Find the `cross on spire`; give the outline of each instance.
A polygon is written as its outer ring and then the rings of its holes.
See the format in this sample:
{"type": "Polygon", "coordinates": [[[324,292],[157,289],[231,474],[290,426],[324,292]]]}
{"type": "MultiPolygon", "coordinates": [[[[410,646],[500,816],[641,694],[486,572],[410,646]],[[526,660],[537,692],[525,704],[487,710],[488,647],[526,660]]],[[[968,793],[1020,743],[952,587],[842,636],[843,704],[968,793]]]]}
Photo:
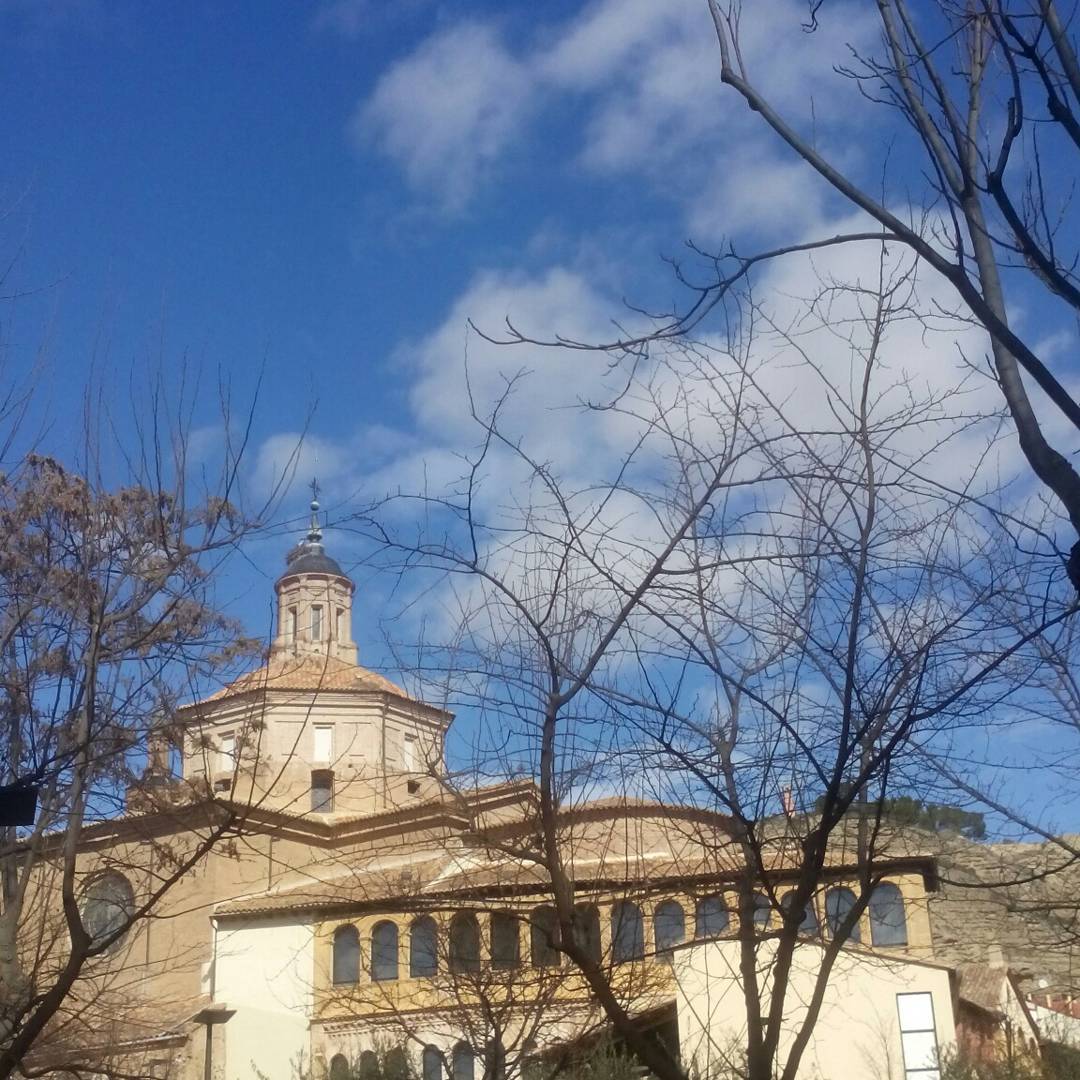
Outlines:
{"type": "Polygon", "coordinates": [[[314,544],[321,543],[322,535],[318,517],[319,505],[318,498],[321,489],[317,478],[313,478],[310,484],[312,499],[310,504],[311,518],[307,538],[309,542],[314,544]]]}

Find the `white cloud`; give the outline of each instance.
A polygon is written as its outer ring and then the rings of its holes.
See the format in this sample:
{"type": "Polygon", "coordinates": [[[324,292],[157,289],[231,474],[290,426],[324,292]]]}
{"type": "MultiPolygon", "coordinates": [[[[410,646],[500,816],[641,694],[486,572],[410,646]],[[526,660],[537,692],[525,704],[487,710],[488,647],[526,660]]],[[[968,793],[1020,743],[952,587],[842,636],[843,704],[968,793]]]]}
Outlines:
{"type": "MultiPolygon", "coordinates": [[[[497,164],[527,140],[529,123],[544,110],[566,110],[567,144],[547,156],[549,161],[568,161],[600,175],[645,174],[661,192],[685,203],[691,222],[725,222],[725,232],[792,214],[796,225],[806,225],[805,205],[792,197],[786,183],[778,206],[763,193],[753,198],[755,168],[771,164],[774,184],[784,179],[775,138],[719,80],[717,47],[706,5],[697,0],[595,0],[572,19],[537,29],[526,45],[513,51],[492,25],[468,21],[438,31],[384,73],[369,100],[358,109],[354,130],[402,168],[412,188],[452,212],[462,210],[497,164]]],[[[850,87],[832,68],[847,57],[847,44],[865,45],[873,20],[859,5],[839,4],[812,36],[801,30],[806,11],[794,0],[764,0],[742,15],[740,33],[743,59],[766,93],[790,118],[811,125],[815,139],[856,122],[847,104],[842,112],[835,108],[838,90],[850,98],[850,87]]]]}
{"type": "Polygon", "coordinates": [[[402,168],[411,186],[433,193],[437,201],[451,211],[462,208],[482,175],[494,164],[518,132],[532,105],[533,77],[528,67],[512,56],[493,27],[466,21],[431,36],[412,54],[391,67],[379,80],[370,99],[358,109],[353,121],[353,134],[359,141],[374,140],[383,152],[402,168]]]}

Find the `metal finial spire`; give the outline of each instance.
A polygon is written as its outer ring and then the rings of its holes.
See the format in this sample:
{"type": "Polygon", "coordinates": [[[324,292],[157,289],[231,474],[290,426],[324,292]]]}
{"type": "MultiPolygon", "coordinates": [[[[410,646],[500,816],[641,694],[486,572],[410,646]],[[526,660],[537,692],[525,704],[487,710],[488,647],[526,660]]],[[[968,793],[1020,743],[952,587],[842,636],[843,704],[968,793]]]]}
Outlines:
{"type": "Polygon", "coordinates": [[[311,514],[311,518],[307,540],[311,543],[321,543],[322,538],[322,534],[318,516],[319,507],[318,496],[320,492],[320,487],[317,478],[313,478],[310,485],[312,493],[312,500],[310,504],[311,514]]]}

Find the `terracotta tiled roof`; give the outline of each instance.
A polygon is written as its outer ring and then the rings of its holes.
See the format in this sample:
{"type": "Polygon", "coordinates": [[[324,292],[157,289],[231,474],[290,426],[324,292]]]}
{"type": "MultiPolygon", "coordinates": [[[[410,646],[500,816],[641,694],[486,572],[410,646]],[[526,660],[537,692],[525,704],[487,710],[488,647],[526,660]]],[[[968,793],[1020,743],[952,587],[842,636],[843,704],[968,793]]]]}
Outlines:
{"type": "Polygon", "coordinates": [[[989,1013],[1002,1014],[1005,984],[1008,973],[1004,967],[995,967],[979,964],[962,964],[957,967],[959,996],[966,1001],[989,1013]]]}
{"type": "Polygon", "coordinates": [[[385,693],[404,698],[410,698],[405,690],[378,673],[333,657],[314,655],[295,656],[286,653],[271,657],[267,664],[242,676],[229,685],[199,701],[184,707],[188,709],[227,698],[264,690],[305,692],[316,691],[361,691],[385,693]]]}

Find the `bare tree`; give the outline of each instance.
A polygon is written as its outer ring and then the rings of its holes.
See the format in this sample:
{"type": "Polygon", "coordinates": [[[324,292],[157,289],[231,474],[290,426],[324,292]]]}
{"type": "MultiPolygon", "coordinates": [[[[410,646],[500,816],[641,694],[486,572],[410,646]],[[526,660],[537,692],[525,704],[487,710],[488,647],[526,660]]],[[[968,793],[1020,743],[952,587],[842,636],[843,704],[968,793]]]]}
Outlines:
{"type": "Polygon", "coordinates": [[[581,417],[619,424],[630,448],[604,477],[562,477],[501,423],[502,400],[489,412],[473,405],[484,439],[457,491],[417,494],[426,528],[418,538],[404,536],[375,514],[362,521],[395,567],[439,576],[454,629],[426,653],[425,678],[448,680],[454,702],[474,714],[469,780],[496,775],[533,776],[539,793],[531,826],[515,835],[477,823],[479,841],[535,868],[550,894],[558,945],[622,1041],[661,1080],[683,1077],[682,1065],[663,1043],[642,1036],[618,968],[596,961],[574,933],[582,882],[576,816],[597,793],[650,798],[666,812],[668,863],[654,867],[624,859],[625,887],[654,895],[674,880],[701,884],[731,881],[737,895],[739,974],[746,1014],[745,1075],[753,1080],[797,1076],[838,953],[851,936],[897,846],[881,810],[888,793],[922,791],[925,754],[1011,699],[1031,643],[1072,616],[1076,602],[1053,585],[1058,559],[1051,538],[1026,520],[1023,502],[1000,480],[994,451],[1003,418],[966,385],[936,393],[913,382],[896,364],[889,341],[915,320],[915,267],[883,252],[875,286],[826,282],[797,317],[783,319],[744,293],[731,341],[660,342],[611,373],[620,389],[581,417]],[[782,1051],[788,978],[807,915],[841,872],[851,888],[843,909],[830,910],[820,972],[794,1044],[782,1051]],[[1004,596],[1026,612],[1023,622],[999,616],[1004,596]],[[514,497],[491,489],[490,476],[514,479],[514,497]]]}
{"type": "MultiPolygon", "coordinates": [[[[852,79],[853,90],[898,118],[891,130],[904,149],[881,163],[877,183],[898,173],[894,158],[912,163],[900,171],[909,206],[899,206],[820,146],[813,133],[801,131],[769,99],[746,66],[740,43],[741,3],[706,0],[718,43],[719,76],[794,154],[811,166],[835,191],[867,217],[867,228],[752,252],[697,252],[707,264],[677,274],[693,295],[686,308],[651,313],[655,323],[647,334],[601,344],[558,340],[561,345],[634,351],[702,329],[711,313],[761,265],[796,253],[886,240],[902,245],[955,290],[958,302],[952,314],[980,325],[990,336],[993,377],[1003,395],[1023,453],[1033,473],[1056,498],[1075,531],[1080,531],[1080,476],[1036,412],[1023,378],[1030,377],[1074,428],[1080,427],[1080,407],[1067,386],[1068,358],[1053,366],[1040,318],[1020,327],[1010,316],[1008,282],[1013,303],[1036,303],[1073,325],[1080,308],[1073,181],[1080,144],[1080,68],[1075,41],[1077,7],[1048,0],[940,0],[915,6],[904,0],[883,0],[876,5],[883,44],[879,55],[859,56],[842,72],[852,79]]],[[[807,32],[832,15],[827,2],[808,0],[807,32]]],[[[1073,543],[1066,568],[1075,586],[1080,587],[1080,544],[1073,543]]],[[[510,342],[533,340],[510,324],[510,342]]],[[[1074,336],[1065,357],[1075,353],[1074,336]]]]}
{"type": "Polygon", "coordinates": [[[259,649],[214,603],[215,578],[226,556],[257,527],[271,503],[252,513],[240,508],[238,478],[247,436],[235,440],[226,414],[226,446],[219,474],[196,469],[187,460],[188,431],[183,407],[171,413],[159,388],[136,417],[137,445],[106,454],[116,429],[105,409],[87,408],[81,448],[71,469],[40,453],[27,455],[0,478],[0,738],[3,783],[39,788],[39,807],[34,825],[0,829],[0,1076],[29,1075],[76,1060],[104,1075],[123,1076],[132,1063],[116,1059],[116,1046],[140,1031],[130,1003],[130,981],[140,973],[109,962],[132,928],[152,921],[170,891],[216,845],[240,830],[246,807],[205,790],[171,783],[171,728],[178,705],[210,677],[259,649]],[[189,827],[183,832],[156,827],[186,804],[189,827]]]}

